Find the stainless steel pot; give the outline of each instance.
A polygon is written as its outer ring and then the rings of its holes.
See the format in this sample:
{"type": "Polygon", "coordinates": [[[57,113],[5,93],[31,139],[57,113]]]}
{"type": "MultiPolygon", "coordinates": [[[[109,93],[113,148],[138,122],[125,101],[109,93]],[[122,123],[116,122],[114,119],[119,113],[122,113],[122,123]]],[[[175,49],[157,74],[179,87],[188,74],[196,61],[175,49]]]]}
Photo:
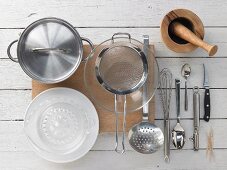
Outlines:
{"type": "Polygon", "coordinates": [[[80,37],[79,33],[75,30],[73,26],[67,22],[61,19],[55,18],[43,18],[29,25],[23,32],[19,39],[14,41],[8,46],[7,53],[9,58],[14,62],[18,62],[25,73],[33,79],[43,83],[57,83],[62,81],[68,78],[75,72],[79,65],[81,61],[85,61],[87,58],[83,59],[83,46],[82,41],[87,41],[93,50],[93,44],[89,39],[80,37]],[[12,57],[10,50],[11,50],[12,45],[18,41],[17,50],[17,59],[12,57]]]}

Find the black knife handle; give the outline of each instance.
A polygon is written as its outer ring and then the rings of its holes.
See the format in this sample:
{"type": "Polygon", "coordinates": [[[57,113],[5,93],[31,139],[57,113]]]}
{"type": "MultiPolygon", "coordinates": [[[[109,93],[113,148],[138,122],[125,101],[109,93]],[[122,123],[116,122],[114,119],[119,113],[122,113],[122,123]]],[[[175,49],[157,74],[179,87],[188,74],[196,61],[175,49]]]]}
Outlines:
{"type": "Polygon", "coordinates": [[[210,93],[209,89],[205,89],[204,104],[204,109],[205,113],[204,114],[204,118],[203,119],[208,122],[210,118],[210,93]]]}

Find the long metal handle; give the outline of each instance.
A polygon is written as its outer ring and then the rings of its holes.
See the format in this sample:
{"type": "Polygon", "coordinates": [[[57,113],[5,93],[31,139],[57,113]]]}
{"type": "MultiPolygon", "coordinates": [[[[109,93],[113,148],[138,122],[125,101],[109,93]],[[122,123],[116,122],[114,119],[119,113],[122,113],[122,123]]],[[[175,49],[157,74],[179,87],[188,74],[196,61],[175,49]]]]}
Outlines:
{"type": "Polygon", "coordinates": [[[199,150],[199,134],[200,118],[200,100],[199,87],[195,86],[193,89],[194,93],[193,91],[193,104],[194,120],[194,129],[193,138],[192,138],[194,146],[194,150],[197,151],[199,150]]]}
{"type": "Polygon", "coordinates": [[[176,94],[176,101],[177,115],[177,121],[179,124],[180,118],[180,80],[179,79],[175,79],[176,94]]]}
{"type": "Polygon", "coordinates": [[[189,110],[188,109],[188,95],[187,90],[188,92],[187,85],[187,79],[185,82],[185,111],[189,110]]]}
{"type": "Polygon", "coordinates": [[[197,127],[195,128],[199,127],[200,123],[200,99],[199,88],[200,87],[196,86],[192,89],[194,90],[193,97],[193,104],[194,120],[194,127],[197,127]]]}
{"type": "MultiPolygon", "coordinates": [[[[147,101],[147,89],[148,91],[147,86],[147,82],[145,82],[145,84],[143,86],[143,121],[148,121],[149,111],[149,106],[148,102],[147,104],[145,104],[147,101]]],[[[148,57],[149,40],[149,36],[147,35],[145,35],[143,36],[144,40],[144,45],[143,50],[146,57],[148,57]]]]}
{"type": "Polygon", "coordinates": [[[170,162],[170,123],[169,119],[165,119],[164,122],[164,159],[166,162],[170,162]]]}
{"type": "Polygon", "coordinates": [[[118,113],[119,115],[117,108],[117,99],[118,95],[115,94],[115,109],[116,119],[115,136],[116,140],[115,145],[115,151],[118,153],[123,154],[125,151],[125,136],[126,120],[126,105],[127,107],[126,99],[126,95],[124,95],[124,108],[123,123],[123,127],[122,142],[122,149],[119,149],[118,131],[118,113]]]}
{"type": "Polygon", "coordinates": [[[193,146],[194,150],[194,151],[198,151],[199,149],[199,131],[197,130],[195,130],[193,135],[193,139],[194,147],[193,146]]]}

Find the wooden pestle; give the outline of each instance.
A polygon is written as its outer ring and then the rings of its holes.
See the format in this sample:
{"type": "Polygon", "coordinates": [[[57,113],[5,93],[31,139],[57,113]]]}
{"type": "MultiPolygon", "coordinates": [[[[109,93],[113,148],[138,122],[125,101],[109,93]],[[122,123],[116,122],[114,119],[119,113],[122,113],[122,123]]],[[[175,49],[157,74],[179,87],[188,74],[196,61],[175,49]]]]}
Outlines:
{"type": "Polygon", "coordinates": [[[171,25],[171,30],[173,33],[174,34],[180,38],[181,38],[189,42],[194,45],[202,48],[208,52],[209,56],[213,56],[217,51],[218,47],[215,45],[211,45],[205,42],[198,37],[190,30],[186,27],[180,23],[178,22],[173,22],[171,25]]]}

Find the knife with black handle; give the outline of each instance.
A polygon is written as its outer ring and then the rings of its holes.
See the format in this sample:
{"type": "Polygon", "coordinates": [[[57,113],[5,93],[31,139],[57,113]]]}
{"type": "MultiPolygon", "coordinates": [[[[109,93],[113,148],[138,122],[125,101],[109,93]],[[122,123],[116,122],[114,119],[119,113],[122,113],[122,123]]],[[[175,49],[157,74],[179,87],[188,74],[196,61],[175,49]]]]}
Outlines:
{"type": "Polygon", "coordinates": [[[204,120],[208,122],[210,118],[210,91],[208,87],[207,89],[205,89],[204,105],[204,109],[205,113],[204,116],[204,120]]]}
{"type": "Polygon", "coordinates": [[[210,104],[210,92],[209,88],[208,75],[207,68],[206,70],[205,64],[203,64],[204,70],[204,81],[203,85],[205,89],[204,100],[204,115],[203,119],[208,122],[210,119],[210,107],[211,109],[210,104]]]}

